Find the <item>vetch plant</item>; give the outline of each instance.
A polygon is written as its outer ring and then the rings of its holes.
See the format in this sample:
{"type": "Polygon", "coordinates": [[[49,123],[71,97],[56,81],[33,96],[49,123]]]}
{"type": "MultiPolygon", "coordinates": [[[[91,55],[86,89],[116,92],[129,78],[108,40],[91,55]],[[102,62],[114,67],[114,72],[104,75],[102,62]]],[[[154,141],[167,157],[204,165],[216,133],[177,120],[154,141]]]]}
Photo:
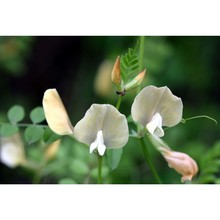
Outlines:
{"type": "Polygon", "coordinates": [[[96,148],[99,155],[102,156],[104,155],[106,148],[121,148],[127,143],[128,139],[128,127],[126,117],[119,112],[114,106],[107,104],[93,104],[82,119],[73,127],[70,121],[64,106],[56,89],[48,89],[45,93],[43,99],[43,105],[45,112],[45,116],[49,126],[56,133],[60,135],[72,135],[79,141],[89,146],[90,146],[90,153],[92,153],[96,148]]]}
{"type": "MultiPolygon", "coordinates": [[[[42,106],[35,107],[29,114],[30,123],[22,123],[25,117],[25,112],[23,106],[15,105],[8,110],[7,117],[8,121],[0,124],[0,158],[2,163],[11,168],[22,166],[33,171],[33,183],[39,183],[51,173],[56,173],[58,177],[56,181],[60,183],[91,183],[95,182],[102,183],[111,183],[114,172],[120,165],[121,158],[125,157],[123,165],[138,166],[136,161],[126,161],[126,153],[142,150],[141,154],[147,163],[141,174],[149,169],[154,178],[156,183],[162,183],[161,170],[154,165],[154,161],[149,149],[152,145],[160,157],[167,162],[168,166],[180,174],[182,183],[188,182],[193,183],[195,177],[199,171],[199,166],[193,158],[195,155],[172,150],[162,138],[169,134],[165,129],[174,127],[189,120],[204,117],[216,121],[205,115],[183,119],[183,104],[181,98],[173,94],[168,86],[157,87],[153,85],[147,85],[145,81],[146,71],[144,64],[145,39],[142,35],[135,48],[131,48],[123,55],[117,56],[115,63],[110,60],[102,66],[95,85],[99,87],[97,91],[101,92],[103,98],[113,96],[113,83],[114,87],[115,106],[108,102],[92,104],[83,117],[75,124],[71,123],[70,118],[59,94],[55,88],[49,88],[43,93],[42,106]],[[131,114],[127,116],[120,108],[124,96],[129,98],[125,100],[131,114]],[[48,125],[42,124],[45,119],[48,125]],[[21,134],[24,138],[17,139],[21,134]]],[[[130,155],[129,160],[136,159],[130,155]]],[[[133,173],[130,178],[132,183],[133,173]]],[[[142,177],[138,178],[142,181],[142,177]]]]}
{"type": "MultiPolygon", "coordinates": [[[[169,167],[173,168],[179,173],[183,175],[182,180],[184,182],[187,180],[191,180],[193,176],[197,173],[198,167],[195,161],[187,155],[183,153],[177,152],[173,152],[168,145],[163,142],[164,141],[159,138],[164,136],[164,131],[162,126],[171,127],[176,125],[181,122],[182,118],[183,107],[182,100],[178,97],[172,94],[172,93],[168,87],[164,87],[146,86],[136,97],[132,105],[131,112],[132,117],[134,121],[140,123],[143,127],[148,133],[148,136],[152,143],[162,154],[168,163],[169,167]]],[[[149,157],[144,141],[142,139],[143,150],[146,158],[158,182],[161,182],[158,175],[155,170],[149,157]]]]}
{"type": "MultiPolygon", "coordinates": [[[[104,155],[106,149],[122,148],[127,142],[129,137],[128,126],[127,122],[126,117],[117,110],[114,106],[107,104],[93,104],[82,119],[73,127],[69,119],[68,115],[60,97],[56,89],[49,89],[44,93],[43,102],[43,107],[45,112],[45,116],[49,126],[56,133],[60,135],[71,135],[77,139],[78,141],[90,146],[89,150],[91,154],[95,149],[99,156],[104,155]]],[[[101,158],[99,157],[99,182],[102,182],[101,177],[101,158]]]]}

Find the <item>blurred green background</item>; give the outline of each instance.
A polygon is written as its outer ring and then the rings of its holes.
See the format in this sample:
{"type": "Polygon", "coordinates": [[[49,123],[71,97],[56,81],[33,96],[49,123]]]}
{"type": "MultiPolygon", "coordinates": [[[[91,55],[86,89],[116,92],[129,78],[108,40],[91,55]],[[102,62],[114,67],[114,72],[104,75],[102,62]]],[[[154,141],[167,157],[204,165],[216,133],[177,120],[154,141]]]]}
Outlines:
{"type": "MultiPolygon", "coordinates": [[[[71,119],[73,125],[81,119],[92,103],[109,103],[115,105],[117,101],[114,87],[108,79],[117,56],[125,54],[129,48],[134,48],[140,38],[133,36],[79,36],[13,37],[1,36],[0,41],[0,90],[1,94],[0,121],[4,123],[9,108],[16,104],[22,105],[27,113],[36,106],[41,106],[44,91],[49,88],[56,88],[62,98],[71,119]]],[[[142,85],[168,86],[174,94],[182,98],[184,106],[183,118],[199,115],[208,115],[220,122],[219,109],[220,109],[219,98],[220,92],[218,84],[220,80],[220,37],[198,36],[145,36],[144,65],[147,70],[147,75],[142,85]]],[[[63,137],[61,144],[55,157],[42,169],[37,174],[31,170],[21,166],[11,168],[0,162],[0,183],[96,183],[97,172],[95,155],[90,155],[87,148],[67,137],[63,137]]],[[[199,172],[194,179],[194,183],[220,183],[220,127],[208,119],[196,119],[183,124],[181,123],[175,127],[166,131],[164,139],[170,146],[174,150],[186,153],[196,160],[199,166],[199,172]]],[[[135,184],[154,183],[154,179],[147,165],[137,140],[130,138],[129,143],[125,146],[121,161],[117,169],[110,172],[105,159],[103,171],[105,183],[116,183],[135,184]]],[[[168,167],[163,157],[148,143],[153,162],[164,183],[180,183],[180,175],[168,167]]],[[[39,143],[30,145],[25,143],[25,156],[38,163],[44,155],[39,143]]],[[[126,95],[123,99],[120,111],[129,117],[132,103],[136,95],[135,91],[126,95]]],[[[26,116],[26,123],[30,122],[26,116]]]]}

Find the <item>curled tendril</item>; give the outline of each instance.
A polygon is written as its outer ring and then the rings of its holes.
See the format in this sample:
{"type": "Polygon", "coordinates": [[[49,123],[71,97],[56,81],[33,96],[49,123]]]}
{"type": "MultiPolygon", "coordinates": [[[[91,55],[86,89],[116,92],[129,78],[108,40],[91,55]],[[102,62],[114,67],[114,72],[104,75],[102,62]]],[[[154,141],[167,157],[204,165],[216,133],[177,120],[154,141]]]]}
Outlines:
{"type": "Polygon", "coordinates": [[[215,122],[216,126],[218,122],[216,122],[218,121],[213,118],[206,115],[198,115],[200,116],[196,116],[184,119],[182,117],[181,122],[184,123],[185,123],[190,120],[201,118],[206,118],[214,122],[215,122]]]}

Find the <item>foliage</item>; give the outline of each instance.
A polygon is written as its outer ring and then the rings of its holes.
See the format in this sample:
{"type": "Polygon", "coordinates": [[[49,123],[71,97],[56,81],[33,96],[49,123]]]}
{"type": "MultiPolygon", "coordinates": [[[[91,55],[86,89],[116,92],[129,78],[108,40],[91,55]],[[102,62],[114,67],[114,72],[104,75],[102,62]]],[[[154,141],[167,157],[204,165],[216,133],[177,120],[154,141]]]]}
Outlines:
{"type": "Polygon", "coordinates": [[[137,53],[135,49],[129,48],[127,53],[121,57],[121,63],[120,61],[121,67],[121,75],[125,83],[130,79],[134,78],[136,76],[133,74],[137,74],[137,72],[139,68],[139,59],[136,53],[137,53]]]}
{"type": "MultiPolygon", "coordinates": [[[[25,150],[26,162],[15,169],[9,168],[1,162],[0,171],[0,178],[3,183],[56,183],[65,184],[88,183],[97,183],[98,171],[96,154],[89,154],[88,147],[78,142],[71,137],[61,136],[53,132],[46,124],[44,113],[41,103],[43,93],[47,88],[54,87],[58,88],[72,120],[75,124],[81,119],[91,103],[110,103],[114,105],[117,98],[115,94],[110,93],[111,99],[104,99],[96,96],[93,91],[92,82],[95,75],[95,71],[100,62],[108,57],[112,62],[119,54],[121,58],[121,75],[125,84],[131,81],[140,71],[139,43],[136,37],[106,37],[82,38],[79,51],[65,39],[63,45],[54,47],[50,53],[40,54],[42,59],[36,57],[34,48],[37,44],[36,37],[0,37],[0,70],[3,78],[1,91],[5,100],[2,104],[0,114],[0,130],[1,140],[19,133],[25,150]],[[51,159],[46,158],[46,151],[58,140],[62,141],[51,159]],[[33,84],[19,86],[15,83],[17,79],[23,80],[22,75],[33,78],[33,84]],[[35,63],[42,68],[42,74],[38,76],[31,74],[35,66],[29,67],[35,63]],[[34,90],[30,92],[25,90],[28,86],[34,90]],[[52,58],[44,62],[45,56],[52,58]],[[55,69],[60,73],[54,74],[55,69]],[[39,88],[38,94],[34,89],[39,88]],[[15,90],[17,95],[12,95],[15,90]],[[13,105],[9,110],[8,105],[13,105]],[[28,61],[34,59],[33,63],[28,61]]],[[[184,102],[184,118],[203,114],[207,114],[219,121],[218,78],[219,68],[217,58],[219,53],[216,49],[220,42],[219,38],[191,37],[156,37],[145,37],[143,66],[147,68],[147,78],[140,87],[152,84],[159,86],[168,85],[184,102]]],[[[199,172],[192,183],[220,183],[219,175],[220,171],[220,160],[219,125],[215,126],[205,120],[194,120],[168,130],[165,140],[175,150],[184,152],[195,158],[199,166],[199,172]]],[[[133,121],[130,115],[130,108],[136,94],[136,89],[123,96],[120,111],[128,117],[130,137],[129,142],[123,149],[107,151],[103,161],[102,171],[103,183],[155,183],[155,180],[144,158],[136,131],[139,125],[133,121]]],[[[166,162],[163,158],[147,140],[145,140],[154,165],[164,183],[180,183],[180,175],[168,167],[166,162]]],[[[50,49],[45,42],[46,51],[50,49]]]]}

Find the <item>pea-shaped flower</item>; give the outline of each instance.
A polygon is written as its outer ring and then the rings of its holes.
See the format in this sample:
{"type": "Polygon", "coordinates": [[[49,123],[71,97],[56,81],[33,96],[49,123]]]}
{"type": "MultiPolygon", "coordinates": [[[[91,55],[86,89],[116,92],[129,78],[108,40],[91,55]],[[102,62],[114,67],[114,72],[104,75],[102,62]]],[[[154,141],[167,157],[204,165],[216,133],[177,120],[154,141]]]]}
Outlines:
{"type": "Polygon", "coordinates": [[[134,121],[138,122],[145,127],[146,127],[150,134],[160,137],[164,136],[164,132],[162,126],[173,127],[181,121],[182,117],[183,104],[181,99],[174,95],[172,93],[168,87],[163,87],[147,86],[137,95],[132,105],[131,111],[132,117],[134,121]]]}
{"type": "Polygon", "coordinates": [[[181,181],[184,182],[188,180],[191,181],[193,177],[194,176],[195,176],[198,171],[198,167],[197,164],[191,157],[184,153],[178,152],[173,151],[169,149],[164,149],[164,148],[161,150],[164,157],[168,163],[169,167],[175,169],[178,173],[182,175],[181,181]]]}
{"type": "Polygon", "coordinates": [[[77,140],[85,144],[90,146],[90,153],[92,153],[96,148],[99,154],[99,155],[103,156],[107,148],[121,148],[127,143],[129,135],[127,122],[126,117],[117,110],[114,106],[107,104],[93,104],[88,110],[85,115],[75,126],[74,131],[74,135],[77,140]]]}
{"type": "Polygon", "coordinates": [[[77,140],[81,142],[90,146],[90,154],[97,148],[99,155],[104,155],[106,148],[121,148],[127,143],[129,135],[127,122],[126,117],[117,110],[114,106],[107,104],[93,104],[82,119],[73,127],[69,119],[69,117],[60,97],[56,89],[49,89],[44,93],[43,102],[43,106],[45,114],[46,119],[49,126],[54,132],[60,135],[74,135],[77,140]]]}

